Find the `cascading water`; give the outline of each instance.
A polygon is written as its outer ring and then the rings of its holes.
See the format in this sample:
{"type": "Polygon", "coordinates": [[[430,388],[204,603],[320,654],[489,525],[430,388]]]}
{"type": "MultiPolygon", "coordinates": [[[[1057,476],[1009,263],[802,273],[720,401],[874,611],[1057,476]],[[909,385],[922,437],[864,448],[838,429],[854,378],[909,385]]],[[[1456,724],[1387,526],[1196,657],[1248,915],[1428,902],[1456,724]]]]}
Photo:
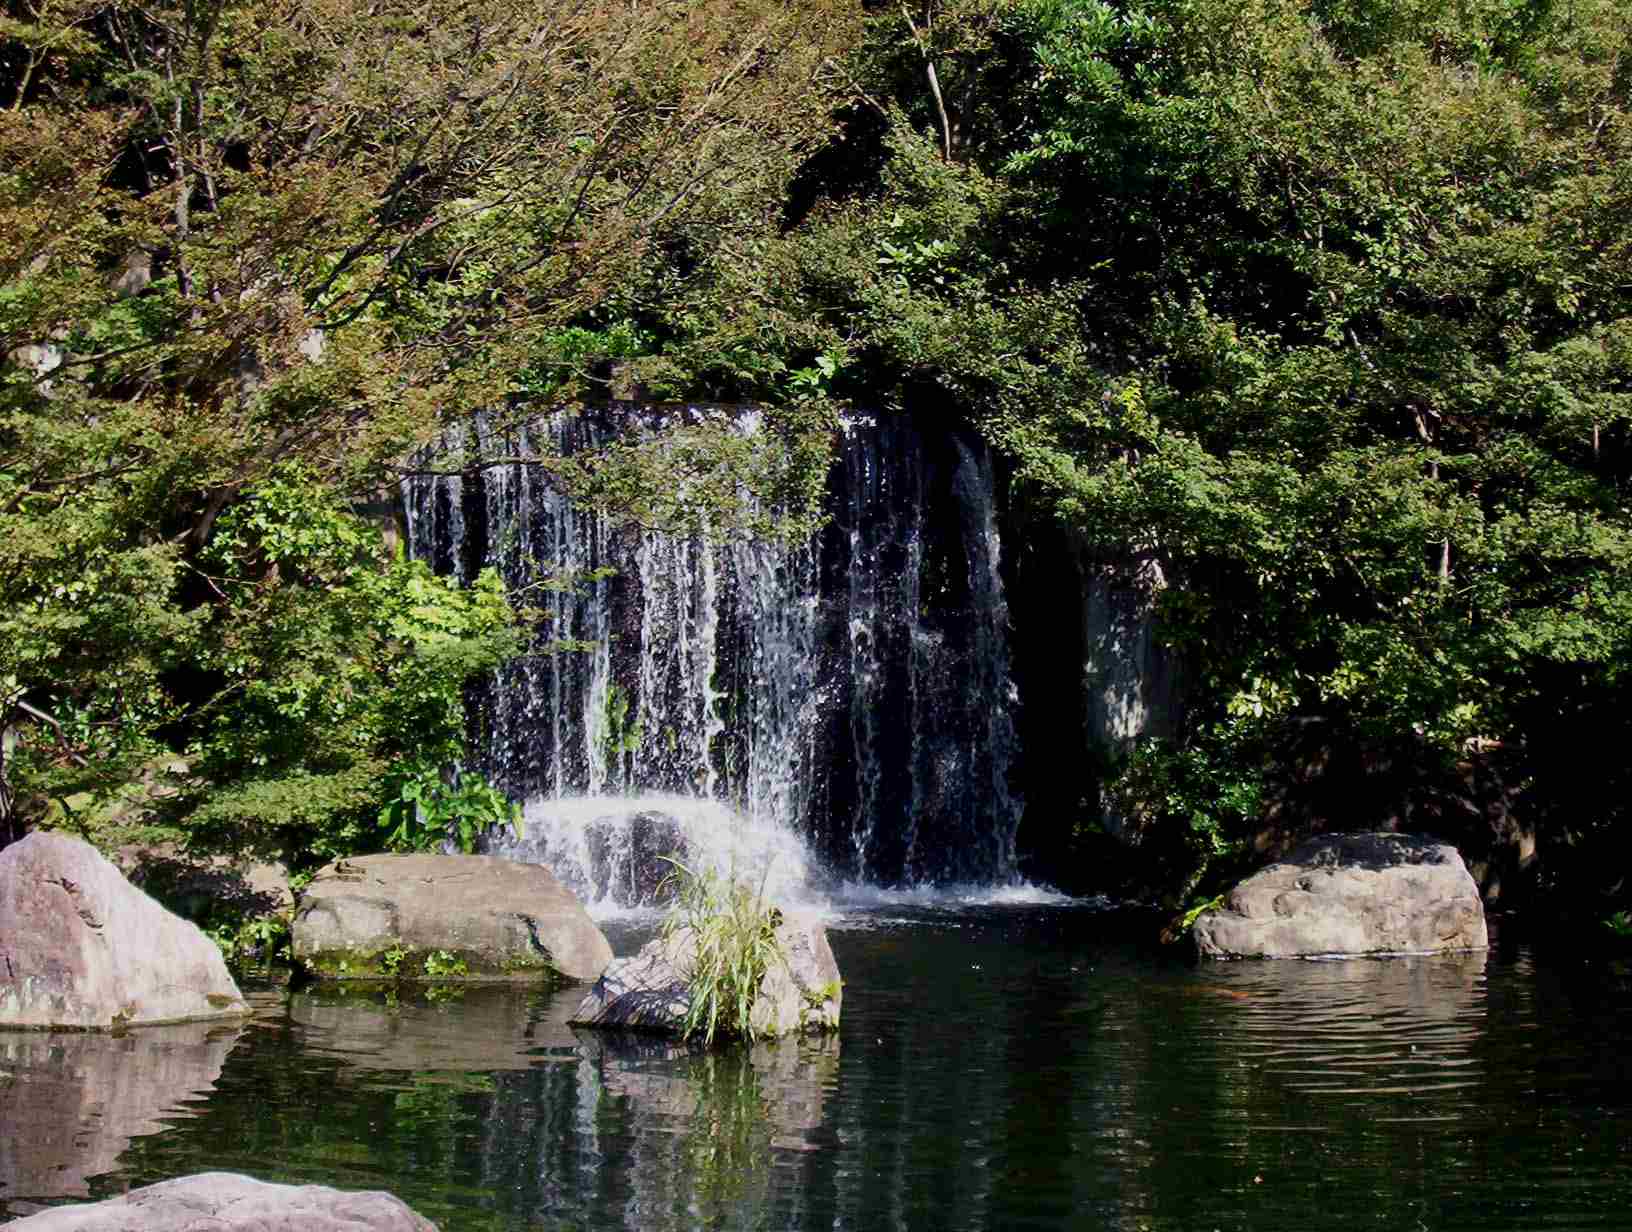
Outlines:
{"type": "Polygon", "coordinates": [[[481,417],[442,450],[468,459],[456,473],[414,475],[403,483],[411,552],[465,579],[492,565],[539,615],[530,647],[478,690],[475,727],[481,769],[508,794],[528,800],[524,838],[497,842],[494,851],[547,862],[602,908],[646,901],[653,887],[641,859],[670,851],[794,892],[819,877],[878,886],[1013,881],[1019,804],[1008,784],[1017,744],[991,462],[982,446],[949,433],[927,433],[905,417],[852,416],[845,425],[828,484],[830,521],[811,543],[656,533],[572,505],[529,460],[569,456],[693,412],[618,405],[588,414],[543,416],[500,436],[481,417]]]}

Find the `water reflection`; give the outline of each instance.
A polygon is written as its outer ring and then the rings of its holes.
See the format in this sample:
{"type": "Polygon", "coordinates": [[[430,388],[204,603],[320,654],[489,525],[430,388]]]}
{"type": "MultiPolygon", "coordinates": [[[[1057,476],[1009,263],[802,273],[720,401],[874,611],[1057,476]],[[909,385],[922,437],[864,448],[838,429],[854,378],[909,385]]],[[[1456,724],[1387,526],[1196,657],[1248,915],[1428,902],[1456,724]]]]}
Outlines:
{"type": "Polygon", "coordinates": [[[580,1059],[569,1090],[564,1072],[501,1075],[484,1155],[484,1180],[534,1217],[580,1226],[646,1229],[763,1227],[765,1212],[787,1201],[796,1188],[778,1179],[786,1160],[820,1145],[826,1097],[836,1079],[839,1057],[837,1039],[813,1044],[792,1042],[707,1052],[641,1037],[583,1032],[580,1059]]]}
{"type": "MultiPolygon", "coordinates": [[[[329,1129],[300,1151],[281,1135],[272,1146],[279,1169],[308,1180],[339,1184],[385,1184],[445,1227],[504,1225],[517,1218],[582,1227],[649,1229],[762,1226],[765,1209],[785,1204],[798,1187],[787,1180],[788,1164],[832,1141],[821,1127],[841,1058],[837,1038],[703,1051],[649,1036],[575,1030],[566,1024],[583,991],[471,988],[452,998],[419,990],[317,988],[262,1002],[256,1026],[284,1047],[290,1063],[279,1075],[352,1112],[349,1127],[331,1116],[329,1129]],[[367,1172],[345,1165],[358,1134],[368,1137],[367,1172]]],[[[258,1133],[264,1144],[245,1153],[267,1163],[265,1133],[245,1126],[234,1137],[258,1133]]]]}
{"type": "Polygon", "coordinates": [[[1414,1227],[1457,1164],[1454,1134],[1487,1126],[1489,1090],[1485,955],[1478,954],[1369,961],[1216,963],[1143,983],[1135,996],[1111,998],[1094,1051],[1105,1073],[1093,1152],[1100,1162],[1097,1184],[1090,1172],[1085,1186],[1111,1225],[1161,1230],[1235,1226],[1291,1227],[1309,1218],[1315,1186],[1340,1181],[1346,1192],[1368,1194],[1365,1201],[1321,1210],[1324,1227],[1414,1227]]]}
{"type": "Polygon", "coordinates": [[[134,1138],[165,1130],[168,1120],[187,1113],[213,1089],[242,1029],[236,1024],[196,1023],[162,1027],[145,1027],[117,1037],[100,1033],[0,1032],[0,1218],[20,1216],[38,1209],[44,1200],[90,1196],[90,1179],[111,1172],[134,1138]]]}
{"type": "MultiPolygon", "coordinates": [[[[120,1135],[76,1175],[95,1195],[213,1167],[274,1179],[393,1190],[448,1232],[710,1228],[839,1229],[1109,1229],[1115,1232],[1285,1232],[1383,1229],[1626,1228],[1632,1170],[1623,1129],[1632,1119],[1632,1054],[1624,1046],[1632,981],[1598,964],[1532,962],[1524,954],[1334,963],[1169,964],[1107,938],[1093,914],[1028,909],[895,924],[897,909],[831,936],[848,987],[842,1040],[701,1053],[656,1040],[574,1032],[564,1024],[583,990],[468,989],[462,997],[266,993],[231,1057],[175,1082],[174,1109],[214,1081],[205,1106],[119,1151],[120,1135]]],[[[14,1177],[20,1152],[102,1123],[94,1113],[140,1102],[116,1083],[161,1075],[163,1057],[101,1074],[83,1063],[79,1088],[59,1092],[63,1065],[0,1063],[0,1157],[14,1177]],[[48,1105],[32,1123],[17,1109],[48,1105]]],[[[57,1165],[42,1153],[35,1175],[57,1165]]]]}
{"type": "Polygon", "coordinates": [[[1376,1115],[1378,1097],[1387,1097],[1393,1117],[1452,1119],[1471,1106],[1465,1094],[1481,1085],[1479,1045],[1485,1023],[1485,953],[1366,961],[1273,963],[1251,964],[1218,985],[1219,991],[1237,997],[1235,1013],[1222,1020],[1239,1039],[1239,1056],[1255,1066],[1266,1080],[1315,1099],[1308,1106],[1316,1114],[1334,1105],[1367,1104],[1376,1115]]]}
{"type": "Polygon", "coordinates": [[[545,990],[502,986],[461,988],[417,987],[390,988],[320,985],[289,995],[286,1018],[309,1055],[334,1057],[360,1069],[382,1071],[497,1071],[525,1069],[553,1055],[573,1057],[578,1044],[566,1022],[582,991],[566,995],[545,990]]]}

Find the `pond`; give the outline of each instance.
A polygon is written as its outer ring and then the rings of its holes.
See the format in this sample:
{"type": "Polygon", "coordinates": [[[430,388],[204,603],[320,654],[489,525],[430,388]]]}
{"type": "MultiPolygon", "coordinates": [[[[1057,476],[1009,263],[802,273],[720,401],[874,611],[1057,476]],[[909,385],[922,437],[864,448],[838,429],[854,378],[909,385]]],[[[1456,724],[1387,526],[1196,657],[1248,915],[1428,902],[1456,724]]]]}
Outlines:
{"type": "MultiPolygon", "coordinates": [[[[247,1025],[156,1029],[123,1036],[0,1034],[0,1218],[206,1169],[230,1169],[266,1179],[392,1190],[445,1229],[1075,1229],[1162,1230],[1632,1228],[1632,1063],[1625,1045],[1632,981],[1624,964],[1543,962],[1522,947],[1456,958],[1190,966],[1162,962],[1118,940],[1115,915],[1087,905],[896,906],[843,911],[829,934],[846,980],[843,1029],[836,1039],[706,1053],[576,1032],[564,1025],[582,991],[471,990],[435,998],[258,989],[247,1025]]],[[[613,944],[628,953],[641,934],[626,929],[613,944]]]]}

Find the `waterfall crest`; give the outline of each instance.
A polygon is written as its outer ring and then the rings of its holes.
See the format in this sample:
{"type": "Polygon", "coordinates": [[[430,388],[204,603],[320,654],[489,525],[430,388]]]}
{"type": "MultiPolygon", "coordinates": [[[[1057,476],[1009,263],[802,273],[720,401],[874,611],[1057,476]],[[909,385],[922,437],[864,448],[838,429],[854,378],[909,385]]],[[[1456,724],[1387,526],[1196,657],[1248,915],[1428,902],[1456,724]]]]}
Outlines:
{"type": "MultiPolygon", "coordinates": [[[[736,832],[758,836],[725,852],[729,861],[777,860],[771,880],[825,878],[883,886],[1014,881],[1019,802],[1009,784],[1017,749],[992,462],[980,442],[922,428],[907,417],[852,415],[845,421],[828,481],[828,522],[812,540],[791,545],[753,537],[670,534],[634,526],[575,505],[550,483],[548,468],[524,460],[566,457],[632,432],[651,432],[680,410],[616,404],[594,412],[543,415],[500,435],[481,417],[445,446],[471,460],[460,473],[412,475],[402,485],[411,552],[466,580],[489,565],[541,612],[526,652],[500,669],[476,693],[474,727],[480,768],[510,796],[528,800],[529,837],[496,849],[564,868],[596,900],[638,901],[644,882],[612,849],[635,852],[659,834],[688,851],[723,842],[722,809],[739,815],[736,832]]],[[[738,418],[742,432],[756,431],[757,416],[738,418]]]]}

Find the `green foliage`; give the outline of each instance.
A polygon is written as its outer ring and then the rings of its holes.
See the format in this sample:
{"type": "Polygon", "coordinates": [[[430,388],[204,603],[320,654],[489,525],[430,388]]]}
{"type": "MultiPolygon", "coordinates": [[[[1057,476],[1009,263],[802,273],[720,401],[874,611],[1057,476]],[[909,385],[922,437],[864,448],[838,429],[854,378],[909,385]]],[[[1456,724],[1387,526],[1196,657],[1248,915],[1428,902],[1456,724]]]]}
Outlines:
{"type": "MultiPolygon", "coordinates": [[[[390,554],[346,506],[394,480],[401,459],[466,410],[618,394],[765,404],[758,436],[709,415],[551,467],[570,493],[642,525],[799,536],[816,524],[838,405],[947,414],[978,425],[1012,460],[1016,498],[1091,551],[1142,553],[1166,578],[1159,623],[1184,660],[1192,723],[1166,744],[1135,750],[1112,793],[1185,884],[1250,831],[1302,722],[1358,745],[1413,739],[1439,762],[1500,742],[1585,877],[1627,857],[1624,692],[1632,659],[1632,240],[1632,33],[1619,0],[953,0],[926,8],[706,0],[681,10],[589,3],[550,23],[504,0],[431,8],[303,0],[279,8],[27,0],[0,24],[0,254],[0,727],[35,705],[62,727],[30,722],[0,768],[0,795],[30,819],[110,798],[160,754],[188,754],[175,806],[199,837],[321,860],[379,839],[425,842],[427,806],[464,832],[504,807],[479,784],[438,787],[463,754],[462,682],[507,653],[511,616],[496,578],[459,589],[390,554]]],[[[617,750],[641,736],[612,696],[603,737],[617,750]]]]}
{"type": "Polygon", "coordinates": [[[222,918],[202,925],[206,934],[217,946],[228,963],[236,967],[252,965],[265,966],[288,960],[291,924],[282,915],[268,914],[222,918]]]}
{"type": "MultiPolygon", "coordinates": [[[[462,591],[386,554],[345,505],[390,491],[404,458],[466,412],[529,396],[565,401],[604,391],[601,364],[614,358],[663,370],[665,342],[653,308],[708,294],[715,269],[696,254],[768,233],[787,176],[833,121],[818,69],[854,31],[855,14],[826,0],[702,0],[681,10],[593,2],[547,18],[503,0],[446,6],[296,0],[284,6],[19,0],[0,25],[0,420],[0,728],[11,729],[22,704],[71,722],[72,734],[25,724],[20,747],[0,752],[0,842],[17,816],[32,824],[58,799],[115,795],[140,763],[185,748],[194,764],[176,804],[204,840],[262,845],[317,861],[366,843],[392,767],[460,760],[459,683],[501,652],[504,598],[491,576],[462,591]]],[[[674,450],[612,451],[605,466],[564,467],[561,480],[635,518],[762,509],[810,519],[810,466],[826,442],[803,409],[752,445],[713,450],[708,433],[682,434],[674,450]]]]}
{"type": "Polygon", "coordinates": [[[716,1036],[752,1040],[755,1035],[752,1013],[763,977],[773,964],[785,961],[775,935],[781,912],[763,901],[760,891],[729,876],[710,870],[694,871],[675,857],[665,857],[672,869],[659,891],[674,896],[662,929],[664,938],[682,940],[687,947],[689,996],[681,1035],[711,1045],[716,1036]]]}
{"type": "Polygon", "coordinates": [[[384,845],[387,851],[425,851],[437,848],[445,841],[452,841],[461,852],[474,853],[479,839],[490,828],[509,825],[519,839],[521,832],[520,809],[476,772],[453,770],[449,784],[436,764],[420,761],[398,763],[386,781],[386,805],[379,814],[379,826],[385,833],[384,845]]]}
{"type": "Polygon", "coordinates": [[[1192,930],[1199,916],[1207,912],[1223,909],[1225,899],[1223,894],[1191,904],[1180,916],[1176,932],[1178,936],[1183,936],[1192,930]]]}
{"type": "Polygon", "coordinates": [[[321,862],[389,841],[395,849],[418,849],[450,830],[466,848],[486,825],[512,820],[511,807],[476,775],[456,775],[444,786],[437,771],[462,755],[464,732],[462,684],[509,653],[516,643],[511,614],[497,577],[486,573],[467,589],[432,575],[424,563],[384,558],[377,532],[337,506],[328,490],[299,468],[285,467],[224,515],[197,568],[224,599],[200,642],[200,663],[219,683],[198,724],[191,753],[192,770],[206,785],[182,797],[199,840],[272,849],[293,863],[321,862]]]}
{"type": "MultiPolygon", "coordinates": [[[[468,974],[469,968],[464,958],[443,948],[418,954],[398,943],[377,954],[373,961],[373,970],[386,980],[410,983],[421,980],[435,981],[458,979],[468,974]]],[[[395,1005],[396,992],[387,993],[390,1004],[395,1005]]],[[[345,970],[347,964],[342,963],[340,969],[345,970]]]]}
{"type": "Polygon", "coordinates": [[[1225,724],[1182,743],[1150,738],[1139,740],[1105,789],[1109,810],[1121,822],[1129,841],[1148,850],[1175,901],[1183,901],[1202,881],[1210,868],[1241,854],[1263,807],[1265,780],[1262,733],[1251,724],[1225,724]]]}
{"type": "Polygon", "coordinates": [[[1191,723],[1158,751],[1138,751],[1110,790],[1113,811],[1140,818],[1182,887],[1259,823],[1268,787],[1295,772],[1295,734],[1314,723],[1338,745],[1419,749],[1424,774],[1492,742],[1520,752],[1531,808],[1576,849],[1628,854],[1623,791],[1585,800],[1572,784],[1609,762],[1632,651],[1632,605],[1621,582],[1632,559],[1632,254],[1623,221],[1632,208],[1631,30],[1614,0],[1470,0],[954,0],[931,11],[878,9],[849,67],[868,93],[824,165],[831,186],[784,236],[752,257],[760,280],[714,328],[772,339],[789,358],[845,348],[831,387],[876,407],[952,413],[976,422],[1016,463],[1015,493],[1030,512],[1058,517],[1073,542],[1112,559],[1131,550],[1161,566],[1160,631],[1183,660],[1191,723]]]}
{"type": "Polygon", "coordinates": [[[638,750],[642,737],[642,728],[638,718],[631,719],[631,699],[626,689],[614,681],[609,685],[606,697],[602,740],[605,753],[609,761],[621,763],[624,758],[638,750]]]}
{"type": "Polygon", "coordinates": [[[462,977],[468,974],[468,965],[463,958],[449,951],[440,949],[432,951],[424,957],[423,972],[426,978],[436,980],[462,977]]]}

